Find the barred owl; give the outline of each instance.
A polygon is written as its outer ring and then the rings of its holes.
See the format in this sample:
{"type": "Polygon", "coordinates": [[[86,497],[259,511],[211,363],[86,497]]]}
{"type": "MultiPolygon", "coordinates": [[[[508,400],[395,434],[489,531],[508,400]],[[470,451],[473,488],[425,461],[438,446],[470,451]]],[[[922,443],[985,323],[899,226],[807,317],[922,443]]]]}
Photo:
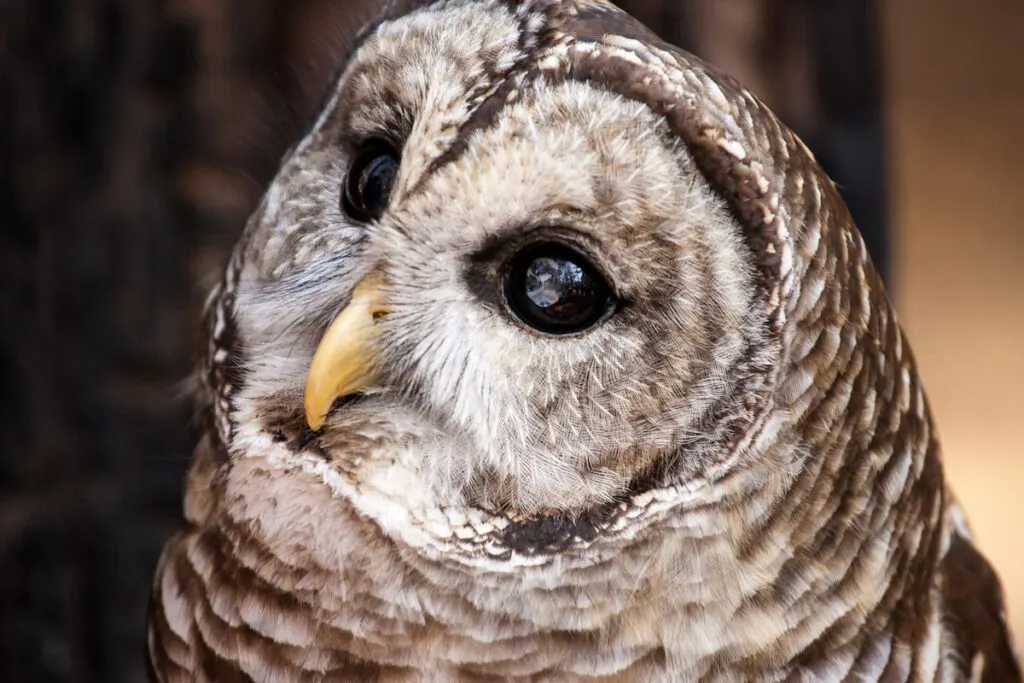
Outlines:
{"type": "Polygon", "coordinates": [[[975,547],[942,472],[939,443],[910,349],[843,201],[807,149],[748,91],[601,0],[405,0],[391,5],[359,35],[313,128],[288,155],[240,241],[208,306],[209,345],[198,398],[205,428],[188,475],[184,527],[168,544],[157,571],[149,624],[149,658],[159,681],[599,681],[967,680],[1020,681],[997,578],[975,547]]]}

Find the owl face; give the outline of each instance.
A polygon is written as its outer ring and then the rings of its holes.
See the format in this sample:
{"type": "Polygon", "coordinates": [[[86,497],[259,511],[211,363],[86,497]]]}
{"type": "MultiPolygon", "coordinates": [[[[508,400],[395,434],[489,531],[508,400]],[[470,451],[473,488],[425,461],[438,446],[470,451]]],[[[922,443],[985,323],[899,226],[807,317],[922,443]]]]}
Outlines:
{"type": "Polygon", "coordinates": [[[238,248],[232,317],[237,327],[239,375],[232,400],[233,450],[244,453],[267,446],[299,464],[312,456],[333,477],[432,509],[463,507],[516,516],[578,515],[660,487],[681,483],[692,490],[738,467],[736,445],[757,393],[751,388],[752,360],[765,349],[766,324],[751,254],[733,214],[698,169],[687,146],[649,104],[597,81],[573,77],[560,58],[562,43],[546,45],[528,4],[513,10],[499,2],[453,2],[411,12],[373,27],[354,50],[315,128],[286,160],[238,248]]]}

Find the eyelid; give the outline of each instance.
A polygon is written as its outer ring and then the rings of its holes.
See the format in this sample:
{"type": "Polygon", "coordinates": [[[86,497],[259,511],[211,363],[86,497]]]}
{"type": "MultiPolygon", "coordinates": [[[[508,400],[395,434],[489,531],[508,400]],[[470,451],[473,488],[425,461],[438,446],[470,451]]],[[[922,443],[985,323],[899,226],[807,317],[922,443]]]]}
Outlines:
{"type": "Polygon", "coordinates": [[[350,158],[363,153],[367,148],[377,144],[386,145],[390,150],[394,151],[400,162],[404,149],[404,136],[395,135],[393,131],[383,130],[348,131],[339,139],[339,144],[350,158]]]}

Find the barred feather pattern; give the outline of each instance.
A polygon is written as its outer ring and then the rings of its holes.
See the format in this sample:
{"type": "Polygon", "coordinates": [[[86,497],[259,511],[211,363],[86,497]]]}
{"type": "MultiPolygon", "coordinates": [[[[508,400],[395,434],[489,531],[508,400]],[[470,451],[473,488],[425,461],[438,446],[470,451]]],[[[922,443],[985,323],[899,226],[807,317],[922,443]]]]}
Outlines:
{"type": "MultiPolygon", "coordinates": [[[[273,188],[254,218],[210,307],[211,341],[200,408],[211,418],[189,475],[184,528],[168,545],[155,579],[148,654],[158,681],[465,681],[476,680],[613,681],[1020,681],[997,578],[974,547],[959,507],[943,480],[940,448],[914,359],[847,209],[809,151],[751,93],[599,0],[478,1],[393,4],[362,36],[352,59],[370,47],[400,55],[402,49],[462,21],[506,32],[504,56],[466,75],[465,110],[451,105],[436,148],[417,161],[426,178],[456,166],[473,152],[474,136],[500,126],[504,114],[533,91],[576,82],[643,106],[684,150],[740,230],[756,304],[748,323],[757,326],[728,365],[730,396],[707,408],[699,468],[667,461],[632,477],[615,498],[565,511],[526,511],[437,501],[418,481],[419,457],[405,446],[435,440],[438,423],[424,424],[414,408],[383,414],[356,404],[319,435],[304,429],[295,402],[250,391],[263,380],[250,370],[238,291],[248,273],[309,266],[301,230],[276,244],[259,229],[278,208],[273,188]]],[[[314,199],[321,189],[302,160],[323,132],[345,115],[345,96],[336,93],[310,135],[284,164],[278,182],[303,180],[314,199]]],[[[356,239],[328,251],[347,255],[356,239]]]]}

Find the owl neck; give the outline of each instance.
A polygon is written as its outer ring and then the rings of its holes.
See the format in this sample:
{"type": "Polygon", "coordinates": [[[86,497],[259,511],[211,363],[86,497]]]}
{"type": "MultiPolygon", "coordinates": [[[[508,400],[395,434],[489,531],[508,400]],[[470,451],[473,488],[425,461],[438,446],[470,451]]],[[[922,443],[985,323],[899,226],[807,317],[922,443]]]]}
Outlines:
{"type": "MultiPolygon", "coordinates": [[[[501,677],[593,671],[616,672],[631,680],[676,680],[683,674],[733,673],[745,680],[770,680],[793,669],[819,671],[823,680],[836,680],[879,664],[912,669],[937,618],[927,596],[940,524],[931,518],[943,501],[929,486],[930,458],[901,459],[913,442],[894,438],[884,457],[862,449],[852,458],[856,433],[842,419],[833,425],[831,441],[801,444],[808,454],[797,474],[731,499],[727,505],[671,510],[619,547],[592,546],[590,558],[582,551],[512,567],[463,564],[406,547],[324,485],[320,472],[283,465],[257,453],[233,461],[225,476],[192,473],[216,491],[221,504],[192,512],[195,529],[179,541],[186,549],[175,564],[161,568],[172,577],[158,582],[167,614],[192,614],[191,636],[213,670],[224,676],[257,663],[278,680],[299,680],[331,662],[335,673],[357,677],[489,675],[501,677]]],[[[765,461],[782,457],[768,448],[765,461]]],[[[769,470],[752,470],[751,481],[769,470]]]]}
{"type": "Polygon", "coordinates": [[[781,432],[779,461],[794,474],[751,520],[744,553],[771,555],[771,546],[786,548],[791,556],[764,586],[770,596],[807,620],[794,629],[792,638],[807,630],[802,658],[829,651],[840,663],[849,652],[849,672],[869,671],[868,662],[897,660],[896,645],[903,645],[901,666],[916,668],[915,658],[928,650],[937,651],[940,627],[935,598],[937,566],[949,542],[948,501],[932,420],[915,362],[859,235],[852,229],[835,229],[817,238],[798,236],[796,251],[812,254],[793,276],[798,280],[785,311],[788,317],[782,342],[784,359],[775,393],[777,410],[788,416],[790,428],[781,432]],[[892,656],[870,655],[871,648],[882,648],[892,656]]]}

